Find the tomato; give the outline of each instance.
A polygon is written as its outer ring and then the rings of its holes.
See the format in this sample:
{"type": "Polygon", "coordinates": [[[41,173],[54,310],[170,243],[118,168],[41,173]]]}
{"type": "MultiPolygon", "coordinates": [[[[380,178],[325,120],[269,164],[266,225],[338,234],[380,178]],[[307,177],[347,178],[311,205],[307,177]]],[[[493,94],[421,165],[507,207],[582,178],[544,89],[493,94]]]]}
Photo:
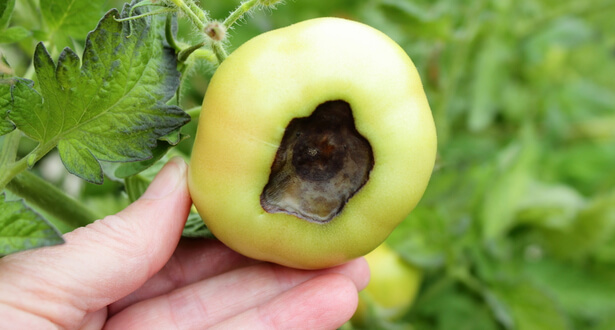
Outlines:
{"type": "Polygon", "coordinates": [[[204,99],[190,164],[189,187],[194,204],[212,233],[229,247],[247,256],[296,268],[311,269],[330,267],[366,254],[380,244],[417,204],[427,185],[435,162],[436,138],[434,122],[419,76],[411,60],[399,46],[384,34],[364,24],[337,18],[321,18],[306,21],[259,35],[239,47],[222,63],[213,76],[204,99]]]}
{"type": "Polygon", "coordinates": [[[393,250],[385,243],[384,243],[365,256],[371,271],[371,276],[369,284],[360,294],[359,305],[355,314],[352,319],[353,324],[362,325],[366,323],[369,316],[369,307],[373,308],[373,315],[388,321],[392,321],[403,315],[411,306],[419,290],[422,278],[422,271],[418,268],[404,260],[393,250]]]}

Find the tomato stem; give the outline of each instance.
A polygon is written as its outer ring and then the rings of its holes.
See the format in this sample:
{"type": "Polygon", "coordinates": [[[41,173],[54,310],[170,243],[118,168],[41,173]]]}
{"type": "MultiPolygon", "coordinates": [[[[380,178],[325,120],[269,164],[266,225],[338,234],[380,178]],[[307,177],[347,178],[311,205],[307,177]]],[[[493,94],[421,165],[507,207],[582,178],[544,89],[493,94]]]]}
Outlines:
{"type": "Polygon", "coordinates": [[[176,52],[180,52],[181,48],[177,43],[173,34],[173,16],[170,12],[166,17],[165,28],[165,37],[169,46],[173,48],[176,52]]]}
{"type": "Polygon", "coordinates": [[[223,23],[224,25],[227,29],[229,28],[239,19],[246,13],[250,10],[257,4],[258,4],[258,0],[249,0],[244,2],[243,2],[225,19],[223,23]]]}
{"type": "Polygon", "coordinates": [[[212,44],[212,48],[215,55],[218,61],[218,64],[220,64],[226,59],[227,55],[226,51],[220,42],[215,42],[212,44]]]}
{"type": "Polygon", "coordinates": [[[178,61],[181,62],[185,62],[192,53],[205,45],[205,42],[201,42],[201,43],[193,45],[181,50],[178,54],[178,61]]]}
{"type": "Polygon", "coordinates": [[[201,113],[202,108],[201,106],[197,106],[184,111],[189,114],[192,120],[197,120],[199,117],[201,113]]]}
{"type": "Polygon", "coordinates": [[[18,161],[16,161],[18,147],[21,136],[21,131],[15,130],[4,136],[2,151],[0,155],[0,191],[19,173],[27,167],[25,160],[22,161],[23,165],[18,161]]]}
{"type": "MultiPolygon", "coordinates": [[[[4,189],[14,177],[33,165],[56,146],[58,142],[52,141],[39,145],[27,155],[16,161],[14,157],[6,163],[0,164],[0,191],[4,189]]],[[[19,142],[12,141],[10,147],[6,146],[7,141],[5,139],[5,144],[3,148],[17,148],[12,144],[18,144],[19,142]]],[[[12,139],[16,139],[14,136],[12,139]]]]}
{"type": "Polygon", "coordinates": [[[21,137],[21,131],[15,130],[5,135],[2,148],[2,153],[0,153],[0,169],[3,169],[13,163],[14,163],[17,156],[17,152],[19,144],[21,137]]]}
{"type": "Polygon", "coordinates": [[[25,199],[28,203],[37,207],[73,228],[84,226],[92,222],[97,219],[101,218],[82,203],[65,194],[62,190],[56,187],[52,184],[29,171],[24,171],[17,175],[7,186],[8,190],[25,199]]]}
{"type": "Polygon", "coordinates": [[[188,4],[182,0],[171,0],[171,2],[177,6],[177,8],[186,14],[193,24],[199,31],[203,31],[206,21],[207,23],[207,18],[205,14],[202,9],[201,9],[192,2],[188,0],[188,4]]]}

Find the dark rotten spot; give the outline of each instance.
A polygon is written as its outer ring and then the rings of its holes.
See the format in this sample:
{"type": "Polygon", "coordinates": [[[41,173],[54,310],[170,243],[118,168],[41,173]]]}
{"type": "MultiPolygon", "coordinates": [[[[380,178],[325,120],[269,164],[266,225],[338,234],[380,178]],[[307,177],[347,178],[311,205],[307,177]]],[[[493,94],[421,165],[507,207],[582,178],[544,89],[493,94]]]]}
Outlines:
{"type": "Polygon", "coordinates": [[[343,208],[346,203],[367,181],[374,162],[370,143],[356,130],[350,105],[344,101],[338,100],[321,103],[309,117],[295,118],[288,125],[271,168],[269,180],[261,195],[261,204],[265,211],[272,213],[281,212],[291,214],[308,221],[322,223],[330,222],[343,208]]]}

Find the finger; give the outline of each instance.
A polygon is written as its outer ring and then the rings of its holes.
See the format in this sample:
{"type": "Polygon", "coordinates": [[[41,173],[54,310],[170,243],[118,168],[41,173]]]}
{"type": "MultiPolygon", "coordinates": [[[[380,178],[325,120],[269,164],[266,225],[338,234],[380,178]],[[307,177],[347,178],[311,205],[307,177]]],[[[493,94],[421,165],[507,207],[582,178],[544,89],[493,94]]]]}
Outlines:
{"type": "Polygon", "coordinates": [[[164,267],[141,287],[124,298],[109,306],[109,315],[113,315],[128,306],[144,300],[170,292],[176,289],[225,272],[260,262],[241,255],[233,251],[217,240],[209,239],[182,239],[173,255],[164,267]]]}
{"type": "Polygon", "coordinates": [[[338,328],[352,317],[358,303],[358,294],[357,289],[352,280],[342,275],[336,274],[329,274],[315,278],[281,294],[263,305],[255,307],[221,322],[212,327],[212,329],[241,329],[248,328],[256,330],[261,329],[334,329],[338,328]]]}
{"type": "Polygon", "coordinates": [[[110,319],[108,323],[111,327],[125,327],[136,326],[130,323],[138,319],[138,325],[144,327],[177,328],[208,327],[232,316],[264,303],[278,295],[304,282],[321,275],[334,273],[343,275],[353,281],[356,291],[365,287],[369,279],[369,269],[364,259],[361,258],[340,266],[316,271],[311,271],[292,269],[277,265],[266,263],[262,263],[238,269],[176,290],[167,294],[138,303],[125,309],[110,319]]]}
{"type": "Polygon", "coordinates": [[[1,295],[0,300],[50,319],[62,326],[71,328],[88,312],[96,311],[136,289],[161,268],[170,257],[177,244],[190,207],[190,200],[186,183],[186,163],[175,158],[165,166],[140,199],[115,216],[110,216],[65,235],[66,244],[26,252],[9,256],[0,260],[0,289],[1,295]]]}

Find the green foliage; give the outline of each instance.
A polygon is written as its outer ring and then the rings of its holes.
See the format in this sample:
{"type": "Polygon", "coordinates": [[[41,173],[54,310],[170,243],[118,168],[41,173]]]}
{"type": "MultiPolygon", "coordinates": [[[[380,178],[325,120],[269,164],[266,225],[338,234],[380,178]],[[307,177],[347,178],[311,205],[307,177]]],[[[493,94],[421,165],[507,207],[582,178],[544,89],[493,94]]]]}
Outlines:
{"type": "Polygon", "coordinates": [[[4,193],[0,193],[0,257],[14,252],[37,247],[53,245],[63,243],[63,239],[58,231],[42,217],[34,211],[26,206],[22,201],[7,201],[4,193]]]}
{"type": "Polygon", "coordinates": [[[25,83],[18,81],[15,89],[25,96],[18,99],[14,94],[14,105],[9,117],[21,131],[42,145],[49,144],[57,145],[64,164],[70,172],[92,182],[100,183],[103,179],[102,170],[98,161],[136,161],[152,158],[150,148],[154,147],[158,138],[176,129],[190,119],[179,107],[165,105],[164,102],[171,98],[179,82],[179,74],[175,68],[175,59],[173,53],[160,48],[161,36],[157,28],[161,20],[153,20],[151,27],[146,25],[147,20],[140,20],[131,26],[138,34],[113,19],[119,14],[112,10],[101,21],[97,29],[89,35],[84,53],[82,67],[78,56],[68,48],[62,52],[56,66],[44,46],[39,44],[34,55],[34,64],[41,90],[41,96],[25,83]],[[132,33],[131,39],[126,37],[132,33]],[[139,128],[134,130],[136,124],[139,128]]]}
{"type": "Polygon", "coordinates": [[[58,49],[71,44],[70,40],[74,38],[82,38],[91,30],[96,26],[96,22],[101,18],[99,14],[103,9],[104,1],[62,0],[54,0],[52,1],[40,1],[40,10],[46,26],[47,37],[58,49]]]}
{"type": "Polygon", "coordinates": [[[3,79],[0,82],[0,136],[8,133],[14,130],[15,126],[8,118],[8,113],[10,109],[12,97],[11,96],[11,91],[13,84],[13,80],[3,79]]]}
{"type": "MultiPolygon", "coordinates": [[[[415,304],[397,324],[378,323],[378,327],[425,329],[611,329],[615,328],[615,208],[615,60],[615,4],[610,0],[565,1],[547,0],[473,0],[467,1],[445,0],[315,0],[280,3],[274,11],[255,12],[229,31],[228,52],[266,30],[318,16],[342,16],[375,26],[398,42],[413,59],[422,77],[438,129],[439,155],[436,169],[422,202],[387,241],[407,260],[425,269],[425,280],[415,304]]],[[[88,55],[94,48],[101,52],[118,36],[83,43],[106,9],[122,7],[123,0],[104,2],[80,0],[39,1],[18,2],[12,0],[0,2],[0,44],[0,51],[7,62],[0,61],[0,122],[1,144],[14,134],[12,99],[28,102],[30,108],[46,107],[55,112],[43,113],[54,129],[43,133],[26,113],[18,126],[39,141],[66,138],[64,157],[73,168],[101,180],[97,159],[142,159],[135,163],[102,164],[108,179],[103,186],[85,184],[76,196],[86,204],[122,206],[140,196],[169,152],[188,157],[196,123],[182,127],[181,140],[167,139],[153,127],[166,120],[149,114],[199,106],[215,64],[199,62],[196,55],[216,62],[207,45],[186,59],[180,94],[169,101],[172,91],[161,87],[179,77],[169,69],[169,54],[163,52],[162,17],[154,16],[120,24],[108,17],[94,37],[112,31],[125,34],[119,52],[107,52],[103,59],[137,60],[134,70],[144,70],[151,54],[157,54],[166,83],[151,82],[138,88],[159,95],[142,108],[145,113],[134,117],[101,101],[96,106],[105,119],[94,127],[69,121],[77,129],[66,132],[56,120],[81,108],[67,95],[83,91],[91,98],[122,95],[128,79],[104,75],[109,71],[92,67],[88,55]],[[138,141],[116,138],[109,129],[127,128],[139,122],[156,132],[138,141]],[[96,127],[103,127],[101,144],[77,134],[96,133],[96,127]],[[108,88],[97,90],[82,82],[90,78],[108,88]],[[36,49],[39,66],[37,73],[29,64],[36,49]],[[127,28],[142,32],[125,39],[127,28]],[[48,103],[50,91],[59,98],[48,103]],[[88,49],[81,60],[74,55],[88,49]],[[65,45],[77,50],[60,52],[65,45]],[[45,40],[47,48],[35,45],[45,40]],[[136,143],[136,148],[120,148],[136,143]]],[[[204,42],[188,21],[179,19],[176,42],[182,47],[204,42]]],[[[237,7],[239,1],[202,1],[211,17],[222,19],[237,7]]],[[[27,156],[37,144],[23,138],[17,151],[3,146],[0,166],[16,158],[3,156],[15,152],[17,157],[27,156]]],[[[187,236],[207,236],[207,232],[193,211],[183,232],[187,236]]],[[[37,163],[33,170],[43,173],[48,169],[37,163]]]]}
{"type": "Polygon", "coordinates": [[[408,1],[385,0],[347,6],[343,14],[375,26],[390,35],[404,47],[420,71],[438,127],[439,145],[438,164],[424,198],[413,212],[388,240],[404,258],[426,269],[426,279],[418,299],[399,324],[410,323],[414,329],[605,329],[612,327],[615,308],[608,298],[615,296],[611,279],[615,270],[615,233],[613,228],[615,181],[615,93],[612,81],[614,73],[615,25],[610,17],[615,16],[615,5],[610,1],[592,0],[584,2],[540,0],[506,1],[408,1]]]}
{"type": "Polygon", "coordinates": [[[8,27],[10,19],[12,15],[15,5],[15,0],[8,0],[1,3],[0,4],[0,30],[4,30],[8,27]]]}

